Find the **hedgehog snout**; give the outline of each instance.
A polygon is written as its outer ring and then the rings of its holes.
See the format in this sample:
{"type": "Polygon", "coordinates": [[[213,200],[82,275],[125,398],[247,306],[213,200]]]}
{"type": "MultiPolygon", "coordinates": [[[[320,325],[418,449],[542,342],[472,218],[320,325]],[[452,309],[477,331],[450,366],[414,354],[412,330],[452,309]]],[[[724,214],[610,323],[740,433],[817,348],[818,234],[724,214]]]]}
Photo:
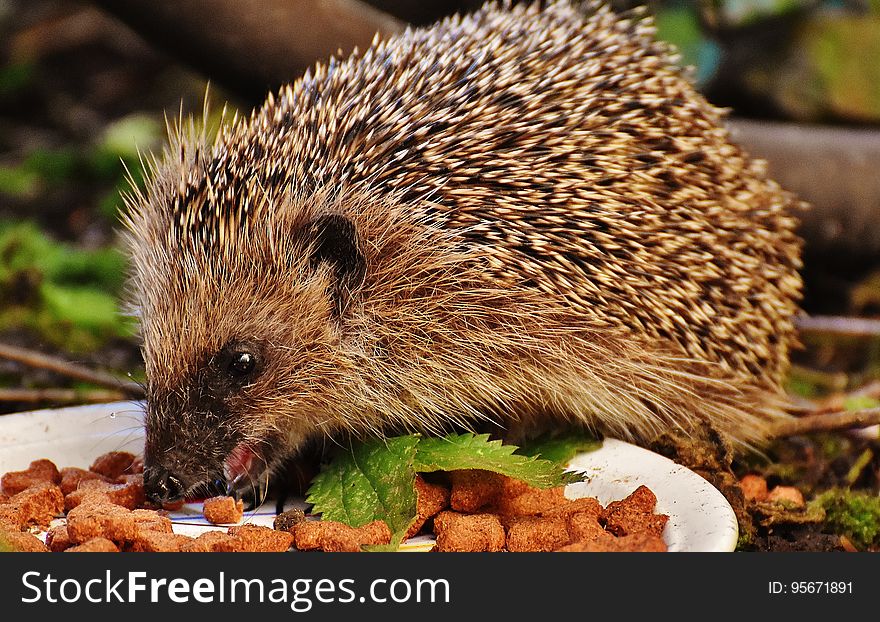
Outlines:
{"type": "Polygon", "coordinates": [[[176,501],[182,499],[186,490],[181,479],[166,469],[159,467],[150,467],[144,469],[144,486],[146,497],[153,503],[161,504],[176,501]]]}
{"type": "MultiPolygon", "coordinates": [[[[191,487],[186,485],[184,478],[161,466],[145,467],[144,474],[144,484],[145,494],[148,500],[156,504],[170,503],[184,499],[186,494],[191,487]]],[[[206,495],[224,495],[228,493],[229,487],[224,477],[218,477],[209,481],[200,482],[206,495]]]]}
{"type": "Polygon", "coordinates": [[[190,495],[219,492],[225,495],[226,483],[223,477],[223,461],[236,443],[234,430],[207,411],[197,419],[191,414],[179,415],[180,410],[158,412],[154,407],[148,415],[146,425],[146,439],[144,455],[144,486],[146,495],[152,502],[163,503],[175,501],[190,495]]]}

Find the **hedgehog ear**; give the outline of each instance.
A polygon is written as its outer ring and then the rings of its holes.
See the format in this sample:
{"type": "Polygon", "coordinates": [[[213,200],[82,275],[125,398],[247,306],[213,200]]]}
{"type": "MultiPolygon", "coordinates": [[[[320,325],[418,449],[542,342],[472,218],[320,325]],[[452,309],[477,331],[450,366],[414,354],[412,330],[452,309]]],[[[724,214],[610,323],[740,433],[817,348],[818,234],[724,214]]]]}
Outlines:
{"type": "Polygon", "coordinates": [[[332,214],[317,217],[305,227],[306,237],[311,249],[310,259],[312,267],[316,269],[323,263],[329,264],[332,268],[335,281],[329,292],[333,300],[336,316],[341,318],[355,293],[364,282],[366,274],[366,259],[360,247],[357,229],[352,221],[343,215],[332,214]]]}

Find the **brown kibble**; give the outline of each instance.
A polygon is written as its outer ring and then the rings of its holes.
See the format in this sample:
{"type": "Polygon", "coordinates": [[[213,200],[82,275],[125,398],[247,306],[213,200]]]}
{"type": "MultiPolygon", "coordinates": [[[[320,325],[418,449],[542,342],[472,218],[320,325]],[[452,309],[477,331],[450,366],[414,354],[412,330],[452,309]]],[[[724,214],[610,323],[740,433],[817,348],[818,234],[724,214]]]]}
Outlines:
{"type": "Polygon", "coordinates": [[[502,498],[512,499],[528,491],[533,488],[529,484],[521,480],[504,475],[500,476],[501,492],[502,498]]]}
{"type": "Polygon", "coordinates": [[[454,511],[472,513],[496,504],[500,498],[503,488],[502,476],[490,471],[473,469],[452,471],[450,474],[451,488],[449,505],[454,511]]]}
{"type": "Polygon", "coordinates": [[[523,493],[513,498],[501,499],[497,507],[498,514],[514,516],[528,516],[544,514],[552,509],[565,505],[569,500],[564,497],[564,486],[546,489],[530,488],[523,493]]]}
{"type": "Polygon", "coordinates": [[[571,542],[586,541],[590,541],[602,538],[611,538],[615,536],[605,530],[598,520],[598,515],[588,512],[582,512],[573,514],[567,517],[568,531],[571,542]]]}
{"type": "MultiPolygon", "coordinates": [[[[95,461],[90,471],[69,467],[59,472],[49,460],[33,461],[28,470],[3,476],[13,489],[26,481],[32,484],[11,496],[0,492],[0,546],[15,550],[53,551],[226,552],[288,551],[293,543],[299,550],[360,551],[364,546],[390,544],[392,532],[382,520],[355,529],[336,521],[310,521],[299,508],[277,515],[273,524],[275,529],[247,524],[204,533],[197,538],[176,534],[165,510],[142,509],[145,504],[141,463],[125,452],[109,452],[95,461]],[[66,504],[69,509],[67,524],[48,529],[45,545],[24,529],[32,525],[47,526],[66,504]]],[[[427,482],[421,475],[416,475],[417,517],[404,537],[412,537],[433,517],[437,551],[666,551],[661,535],[668,516],[653,514],[657,498],[643,485],[626,498],[603,508],[595,498],[566,499],[563,486],[542,490],[519,480],[482,470],[463,470],[441,475],[451,481],[451,487],[427,482]],[[479,514],[445,510],[450,506],[483,509],[479,514]]],[[[204,501],[204,518],[216,524],[238,523],[243,517],[243,501],[221,495],[204,501]]],[[[803,505],[803,497],[795,487],[775,487],[766,498],[783,503],[803,505]]],[[[745,476],[741,482],[745,493],[750,485],[767,485],[759,476],[745,476]]],[[[183,505],[182,501],[172,505],[176,509],[183,505]]]]}
{"type": "Polygon", "coordinates": [[[289,550],[293,542],[293,534],[286,531],[280,531],[266,527],[254,525],[241,525],[228,528],[228,533],[239,540],[240,550],[248,552],[283,552],[289,550]]]}
{"type": "Polygon", "coordinates": [[[362,546],[389,544],[392,535],[385,521],[374,521],[358,528],[354,528],[337,521],[306,521],[296,525],[293,532],[295,547],[300,550],[322,550],[326,552],[359,552],[362,546]]]}
{"type": "Polygon", "coordinates": [[[240,541],[236,538],[222,531],[216,530],[203,533],[193,540],[185,544],[181,548],[181,552],[235,552],[240,551],[240,541]]]}
{"type": "Polygon", "coordinates": [[[69,552],[73,553],[78,552],[86,552],[90,553],[97,552],[119,552],[119,549],[113,541],[103,537],[94,537],[81,544],[66,549],[65,552],[69,552]]]}
{"type": "Polygon", "coordinates": [[[7,529],[0,526],[0,551],[17,552],[48,552],[49,550],[37,537],[30,533],[7,529]]]}
{"type": "Polygon", "coordinates": [[[387,524],[381,520],[376,520],[357,528],[358,540],[362,545],[380,545],[389,544],[391,541],[392,534],[387,524]]]}
{"type": "Polygon", "coordinates": [[[766,479],[757,475],[750,474],[745,476],[740,480],[739,484],[745,498],[751,501],[763,501],[767,499],[768,493],[768,488],[766,479]]]}
{"type": "Polygon", "coordinates": [[[140,509],[134,509],[132,514],[138,529],[139,533],[147,532],[168,533],[173,533],[173,528],[171,520],[166,516],[160,514],[154,510],[140,509]]]}
{"type": "Polygon", "coordinates": [[[130,510],[136,509],[144,504],[145,498],[142,475],[132,475],[130,483],[110,483],[103,480],[93,479],[82,480],[76,490],[65,497],[65,507],[68,511],[76,507],[88,499],[98,502],[102,500],[124,507],[130,510]]]}
{"type": "Polygon", "coordinates": [[[767,501],[780,503],[789,507],[803,507],[805,503],[802,493],[797,488],[789,486],[775,486],[769,493],[766,498],[767,501]]]}
{"type": "Polygon", "coordinates": [[[28,469],[23,471],[14,471],[5,473],[0,480],[0,486],[2,486],[3,492],[10,496],[14,496],[32,486],[42,483],[58,484],[61,480],[60,474],[55,464],[48,460],[42,459],[31,462],[28,469]]]}
{"type": "Polygon", "coordinates": [[[619,501],[613,502],[607,508],[617,505],[632,510],[644,512],[653,512],[656,505],[656,497],[652,491],[644,485],[640,485],[637,489],[624,499],[619,501]]]}
{"type": "Polygon", "coordinates": [[[568,531],[568,524],[565,518],[561,516],[553,517],[545,517],[529,516],[516,519],[511,525],[507,533],[506,546],[509,552],[523,552],[536,551],[541,552],[552,551],[569,543],[570,539],[568,531]]]}
{"type": "Polygon", "coordinates": [[[604,509],[597,499],[590,497],[584,497],[572,500],[568,500],[562,504],[541,512],[540,516],[561,516],[567,518],[577,514],[587,514],[594,517],[598,521],[604,509]]]}
{"type": "Polygon", "coordinates": [[[49,529],[46,536],[46,545],[51,552],[60,552],[69,548],[73,545],[69,536],[66,525],[58,525],[49,529]]]}
{"type": "Polygon", "coordinates": [[[226,496],[219,496],[210,498],[205,500],[203,506],[203,513],[206,519],[213,524],[225,524],[236,523],[240,521],[243,515],[243,501],[226,496]]]}
{"type": "Polygon", "coordinates": [[[61,480],[60,485],[62,492],[65,496],[74,492],[82,481],[89,480],[100,480],[110,482],[104,476],[94,472],[74,467],[66,467],[61,470],[61,480]]]}
{"type": "Polygon", "coordinates": [[[15,531],[19,531],[24,528],[19,513],[18,509],[7,503],[0,505],[0,530],[5,529],[15,531]]]}
{"type": "Polygon", "coordinates": [[[329,550],[347,552],[357,552],[361,550],[354,533],[354,528],[339,522],[322,520],[320,521],[308,521],[296,524],[293,533],[295,547],[300,550],[329,550]]]}
{"type": "Polygon", "coordinates": [[[101,474],[110,480],[115,480],[125,473],[133,474],[135,465],[135,456],[128,452],[108,452],[98,457],[89,468],[90,471],[101,474]]]}
{"type": "Polygon", "coordinates": [[[294,526],[306,520],[307,520],[304,511],[298,508],[294,508],[277,515],[273,522],[273,528],[280,531],[285,531],[292,532],[294,526]]]}
{"type": "Polygon", "coordinates": [[[35,525],[46,528],[53,518],[62,513],[64,505],[64,499],[59,487],[47,481],[40,481],[23,491],[11,497],[7,503],[0,507],[0,524],[20,530],[26,529],[29,525],[35,525]]]}
{"type": "Polygon", "coordinates": [[[493,552],[503,550],[505,543],[505,534],[503,526],[495,514],[474,514],[470,515],[449,511],[443,511],[434,518],[434,531],[436,535],[436,550],[442,552],[493,552]]]}
{"type": "Polygon", "coordinates": [[[669,516],[654,514],[653,512],[656,502],[656,497],[646,486],[639,486],[635,491],[623,500],[613,502],[606,507],[600,519],[604,524],[606,529],[617,536],[622,536],[644,532],[660,537],[669,516]]]}
{"type": "Polygon", "coordinates": [[[450,497],[450,492],[445,486],[428,483],[418,474],[415,481],[415,488],[417,495],[417,517],[405,534],[404,539],[408,539],[418,533],[427,521],[449,505],[450,497]]]}
{"type": "Polygon", "coordinates": [[[126,550],[133,552],[179,552],[190,545],[195,539],[181,534],[148,530],[141,530],[132,544],[126,550]]]}
{"type": "Polygon", "coordinates": [[[619,537],[601,538],[589,541],[576,542],[558,549],[559,552],[667,552],[667,546],[661,537],[652,534],[640,533],[619,537]]]}
{"type": "Polygon", "coordinates": [[[131,511],[121,506],[109,503],[99,503],[88,500],[70,511],[67,518],[67,527],[71,541],[75,543],[83,543],[93,538],[103,537],[118,543],[134,540],[138,533],[138,527],[136,519],[131,511]]]}

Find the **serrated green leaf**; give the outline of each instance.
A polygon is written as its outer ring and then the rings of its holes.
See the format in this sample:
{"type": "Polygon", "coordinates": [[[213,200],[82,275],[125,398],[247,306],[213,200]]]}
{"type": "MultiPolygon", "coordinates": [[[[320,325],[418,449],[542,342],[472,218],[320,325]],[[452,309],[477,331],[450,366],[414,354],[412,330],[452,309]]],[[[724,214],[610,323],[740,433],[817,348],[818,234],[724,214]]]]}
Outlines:
{"type": "Polygon", "coordinates": [[[570,433],[565,435],[544,435],[522,445],[516,452],[523,455],[539,457],[555,463],[564,468],[569,461],[577,454],[596,450],[602,446],[602,442],[591,435],[586,433],[570,433]]]}
{"type": "Polygon", "coordinates": [[[533,486],[544,488],[548,488],[581,481],[582,477],[574,473],[564,472],[560,466],[548,460],[514,453],[519,447],[512,445],[506,445],[498,440],[489,440],[489,434],[477,435],[467,433],[458,435],[454,434],[441,438],[424,438],[417,444],[414,462],[414,467],[416,472],[449,471],[468,469],[478,469],[491,471],[524,481],[533,486]]]}
{"type": "Polygon", "coordinates": [[[313,480],[307,494],[307,502],[313,504],[313,511],[321,514],[323,519],[340,521],[356,528],[375,520],[385,520],[398,542],[416,515],[416,504],[414,458],[419,438],[416,434],[385,439],[376,439],[355,444],[349,449],[339,451],[313,480]]]}

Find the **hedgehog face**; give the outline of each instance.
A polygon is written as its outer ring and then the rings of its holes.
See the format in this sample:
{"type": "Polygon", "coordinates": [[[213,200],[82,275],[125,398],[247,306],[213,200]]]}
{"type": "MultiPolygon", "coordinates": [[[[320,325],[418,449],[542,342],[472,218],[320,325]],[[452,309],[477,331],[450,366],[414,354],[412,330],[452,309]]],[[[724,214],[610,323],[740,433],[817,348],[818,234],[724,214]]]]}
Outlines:
{"type": "MultiPolygon", "coordinates": [[[[207,492],[224,493],[228,490],[248,486],[258,489],[259,479],[275,456],[258,449],[263,444],[272,447],[278,445],[274,430],[262,424],[259,415],[258,387],[269,391],[265,376],[277,365],[275,348],[253,337],[249,339],[230,338],[211,354],[207,354],[169,382],[158,379],[149,385],[146,431],[145,484],[150,497],[158,501],[167,501],[182,497],[200,487],[208,486],[207,492]]],[[[183,348],[176,351],[172,346],[167,355],[184,355],[183,348]]]]}
{"type": "Polygon", "coordinates": [[[193,256],[193,269],[184,274],[170,270],[164,272],[170,281],[161,294],[149,283],[141,318],[148,383],[145,460],[145,486],[150,499],[163,502],[201,493],[225,492],[261,497],[271,473],[310,436],[321,429],[334,405],[326,402],[347,381],[343,322],[358,283],[363,280],[366,264],[357,244],[352,223],[340,215],[315,217],[298,231],[281,257],[256,254],[215,270],[193,256]]]}

